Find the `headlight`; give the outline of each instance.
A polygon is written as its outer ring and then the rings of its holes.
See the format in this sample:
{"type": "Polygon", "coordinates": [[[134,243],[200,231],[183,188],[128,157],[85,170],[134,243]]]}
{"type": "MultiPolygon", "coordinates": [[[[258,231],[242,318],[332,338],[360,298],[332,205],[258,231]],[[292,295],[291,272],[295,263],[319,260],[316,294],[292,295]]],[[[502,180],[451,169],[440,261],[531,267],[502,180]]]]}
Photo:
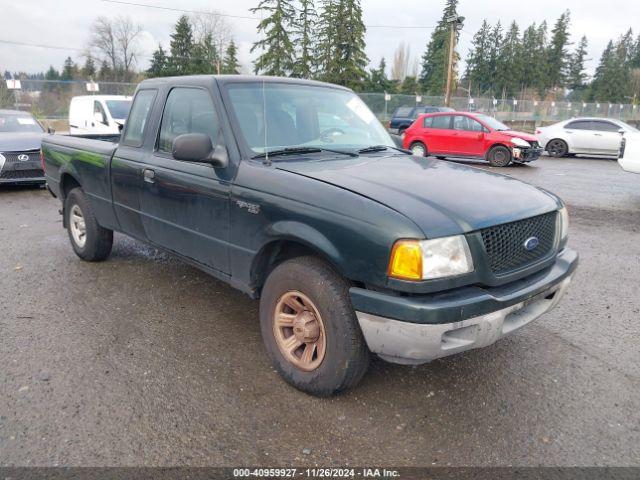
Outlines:
{"type": "Polygon", "coordinates": [[[454,236],[430,240],[400,240],[395,243],[392,250],[388,273],[390,277],[406,280],[425,280],[441,278],[465,274],[474,271],[473,260],[466,239],[463,235],[454,236]]]}
{"type": "Polygon", "coordinates": [[[559,211],[560,219],[560,227],[561,235],[560,237],[562,242],[568,238],[569,218],[568,212],[566,207],[562,207],[559,211]]]}
{"type": "Polygon", "coordinates": [[[531,146],[532,145],[528,142],[520,138],[515,137],[511,139],[511,143],[519,147],[530,148],[531,146]]]}

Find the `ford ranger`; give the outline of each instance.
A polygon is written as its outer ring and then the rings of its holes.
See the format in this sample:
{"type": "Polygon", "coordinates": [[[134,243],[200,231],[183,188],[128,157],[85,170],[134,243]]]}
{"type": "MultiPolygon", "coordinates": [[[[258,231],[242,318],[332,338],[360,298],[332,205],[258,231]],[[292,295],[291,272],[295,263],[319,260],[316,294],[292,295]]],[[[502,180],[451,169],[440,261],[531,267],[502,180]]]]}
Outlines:
{"type": "Polygon", "coordinates": [[[457,164],[413,156],[396,147],[385,129],[356,94],[346,88],[307,80],[248,76],[196,76],[145,80],[138,86],[120,143],[48,134],[42,143],[46,178],[51,193],[62,201],[63,222],[76,255],[87,261],[105,261],[111,250],[115,230],[168,251],[260,300],[260,325],[268,357],[287,382],[308,393],[326,396],[356,385],[366,372],[371,352],[391,362],[417,364],[487,345],[532,321],[555,306],[567,288],[577,264],[577,253],[567,247],[568,217],[562,201],[550,193],[508,177],[457,164]]]}

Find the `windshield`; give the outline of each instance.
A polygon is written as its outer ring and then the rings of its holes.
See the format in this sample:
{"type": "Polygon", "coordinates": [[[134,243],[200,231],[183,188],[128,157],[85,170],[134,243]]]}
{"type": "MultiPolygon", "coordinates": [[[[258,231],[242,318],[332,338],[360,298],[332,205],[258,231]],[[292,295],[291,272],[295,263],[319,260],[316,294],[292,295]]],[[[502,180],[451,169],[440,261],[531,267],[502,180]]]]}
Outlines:
{"type": "Polygon", "coordinates": [[[23,133],[32,132],[39,133],[43,132],[42,126],[30,115],[25,113],[0,113],[0,133],[23,133]]]}
{"type": "Polygon", "coordinates": [[[310,147],[336,150],[353,151],[374,145],[396,146],[390,136],[374,115],[358,96],[350,91],[318,86],[271,83],[247,83],[228,85],[229,97],[243,136],[249,147],[257,154],[290,147],[310,147]]]}
{"type": "Polygon", "coordinates": [[[108,100],[104,103],[106,103],[107,107],[110,112],[113,119],[126,119],[128,115],[132,102],[129,100],[108,100]]]}
{"type": "Polygon", "coordinates": [[[494,118],[487,115],[477,115],[477,118],[483,122],[489,127],[494,130],[500,131],[505,130],[510,130],[510,128],[501,122],[494,118]]]}

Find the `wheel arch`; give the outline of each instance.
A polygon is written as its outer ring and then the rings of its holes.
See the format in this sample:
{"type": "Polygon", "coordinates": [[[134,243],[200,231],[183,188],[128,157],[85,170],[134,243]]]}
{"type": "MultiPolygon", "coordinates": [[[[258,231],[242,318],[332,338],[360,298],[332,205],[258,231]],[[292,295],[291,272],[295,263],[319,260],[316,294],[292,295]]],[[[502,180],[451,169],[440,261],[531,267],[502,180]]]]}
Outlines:
{"type": "Polygon", "coordinates": [[[488,147],[485,154],[485,159],[488,159],[488,157],[492,150],[496,148],[497,147],[502,147],[506,148],[510,151],[512,151],[511,147],[509,146],[504,142],[495,142],[488,147]]]}
{"type": "Polygon", "coordinates": [[[307,225],[295,222],[279,222],[271,230],[279,231],[277,235],[270,236],[270,240],[263,245],[253,259],[250,272],[250,286],[259,293],[270,272],[278,265],[287,260],[302,256],[316,256],[331,265],[338,273],[346,278],[343,270],[340,266],[342,262],[342,257],[333,243],[318,231],[307,225]]]}
{"type": "Polygon", "coordinates": [[[70,191],[74,188],[79,187],[81,188],[81,185],[79,181],[76,176],[69,172],[62,172],[60,179],[60,195],[63,202],[70,191]]]}
{"type": "Polygon", "coordinates": [[[568,139],[557,136],[554,136],[549,139],[546,143],[544,147],[544,151],[546,152],[548,151],[548,147],[551,142],[557,140],[559,140],[563,142],[567,145],[567,152],[565,153],[574,153],[572,147],[571,143],[568,140],[568,139]]]}

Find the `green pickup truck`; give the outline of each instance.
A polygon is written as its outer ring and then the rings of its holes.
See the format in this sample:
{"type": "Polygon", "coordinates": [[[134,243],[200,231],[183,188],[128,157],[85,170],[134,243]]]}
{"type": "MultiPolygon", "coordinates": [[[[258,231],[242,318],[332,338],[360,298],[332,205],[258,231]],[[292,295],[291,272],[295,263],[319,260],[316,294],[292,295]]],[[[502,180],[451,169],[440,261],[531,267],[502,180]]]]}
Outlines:
{"type": "Polygon", "coordinates": [[[356,385],[366,372],[371,352],[391,362],[417,364],[490,344],[553,308],[567,288],[578,261],[576,252],[567,247],[568,215],[560,199],[550,193],[508,177],[449,162],[415,157],[398,147],[364,103],[349,89],[307,80],[246,76],[196,76],[145,80],[139,86],[119,143],[57,135],[46,135],[42,147],[48,188],[62,203],[63,222],[77,256],[88,261],[105,261],[111,250],[114,230],[169,251],[260,301],[260,324],[267,353],[280,374],[293,386],[315,395],[330,395],[356,385]]]}

